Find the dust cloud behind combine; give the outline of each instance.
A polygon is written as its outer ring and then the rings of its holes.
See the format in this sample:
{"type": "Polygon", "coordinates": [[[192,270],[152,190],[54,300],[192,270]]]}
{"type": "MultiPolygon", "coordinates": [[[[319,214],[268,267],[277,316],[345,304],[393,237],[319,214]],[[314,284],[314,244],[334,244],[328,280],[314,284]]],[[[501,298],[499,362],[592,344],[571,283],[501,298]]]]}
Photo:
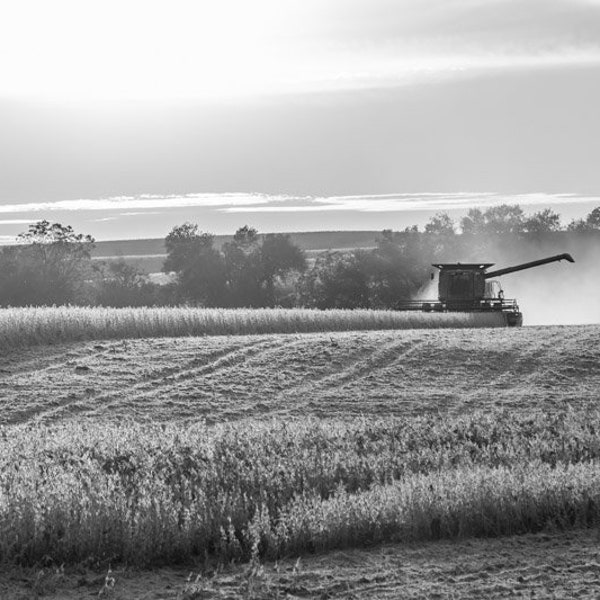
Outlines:
{"type": "Polygon", "coordinates": [[[434,301],[438,299],[438,294],[439,272],[438,270],[432,267],[432,277],[425,282],[413,296],[412,300],[429,300],[434,301]]]}
{"type": "Polygon", "coordinates": [[[499,244],[486,255],[478,259],[496,263],[492,269],[503,268],[565,252],[571,253],[576,263],[561,261],[505,275],[498,278],[507,298],[516,298],[523,314],[523,325],[563,325],[600,323],[600,235],[574,235],[566,233],[548,237],[526,245],[499,244]]]}

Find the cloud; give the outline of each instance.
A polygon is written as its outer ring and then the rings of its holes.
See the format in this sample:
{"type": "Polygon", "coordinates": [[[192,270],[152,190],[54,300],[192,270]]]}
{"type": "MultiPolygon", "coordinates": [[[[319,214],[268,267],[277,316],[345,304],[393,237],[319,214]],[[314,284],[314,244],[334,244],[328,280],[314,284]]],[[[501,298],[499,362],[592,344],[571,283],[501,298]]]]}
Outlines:
{"type": "Polygon", "coordinates": [[[6,225],[25,224],[29,224],[33,223],[36,219],[4,219],[0,220],[0,225],[6,225]]]}
{"type": "Polygon", "coordinates": [[[452,193],[425,192],[411,193],[334,196],[301,196],[240,193],[189,194],[181,195],[148,195],[58,201],[52,202],[0,205],[0,213],[18,213],[32,217],[0,220],[0,225],[29,224],[43,217],[50,219],[53,212],[62,213],[101,212],[106,213],[90,221],[97,223],[116,221],[124,217],[161,215],[170,209],[190,208],[218,213],[239,214],[314,213],[337,212],[369,213],[464,210],[474,207],[487,207],[502,204],[517,204],[529,207],[589,203],[600,204],[600,196],[587,196],[575,194],[554,194],[544,193],[506,194],[491,192],[458,192],[452,193]],[[136,209],[130,212],[123,212],[123,209],[136,209]]]}
{"type": "Polygon", "coordinates": [[[367,3],[355,0],[333,0],[322,16],[323,25],[317,25],[312,34],[313,44],[305,52],[306,60],[319,56],[310,69],[288,70],[296,76],[289,82],[299,87],[320,88],[326,90],[389,87],[469,74],[477,75],[494,71],[594,65],[600,64],[600,2],[588,0],[470,0],[373,0],[367,3]],[[343,19],[335,18],[336,12],[345,15],[343,19]]]}
{"type": "Polygon", "coordinates": [[[123,196],[93,199],[80,199],[45,202],[0,205],[0,214],[21,213],[32,213],[64,211],[92,211],[133,210],[169,208],[206,207],[231,207],[247,205],[259,205],[278,199],[285,199],[285,196],[267,196],[263,194],[243,193],[199,193],[197,194],[173,195],[157,195],[147,194],[136,196],[123,196]]]}
{"type": "Polygon", "coordinates": [[[120,216],[138,216],[142,215],[146,216],[151,215],[159,215],[164,213],[161,211],[134,211],[132,212],[126,212],[120,213],[119,217],[120,216]]]}
{"type": "Polygon", "coordinates": [[[233,213],[261,213],[326,212],[345,211],[370,213],[383,212],[442,211],[494,206],[501,204],[515,204],[545,207],[551,204],[572,204],[584,202],[600,203],[600,196],[582,196],[574,194],[558,194],[536,193],[510,195],[488,192],[480,193],[467,192],[463,193],[442,193],[396,194],[353,196],[341,196],[289,199],[284,202],[278,201],[261,206],[247,206],[225,207],[218,210],[222,212],[233,213]]]}

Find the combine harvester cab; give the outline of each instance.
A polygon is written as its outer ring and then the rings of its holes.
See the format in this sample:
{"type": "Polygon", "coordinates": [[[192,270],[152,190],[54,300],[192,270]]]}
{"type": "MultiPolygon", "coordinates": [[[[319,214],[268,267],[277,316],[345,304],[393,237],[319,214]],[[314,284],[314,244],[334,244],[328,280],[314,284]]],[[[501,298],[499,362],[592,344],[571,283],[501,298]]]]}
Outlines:
{"type": "Polygon", "coordinates": [[[399,310],[421,310],[427,312],[435,311],[440,312],[496,312],[502,314],[506,326],[522,326],[523,316],[515,299],[506,299],[499,282],[491,278],[562,260],[574,261],[570,254],[565,253],[489,272],[487,271],[494,263],[444,263],[431,265],[439,269],[438,301],[428,301],[418,300],[397,305],[399,310]]]}

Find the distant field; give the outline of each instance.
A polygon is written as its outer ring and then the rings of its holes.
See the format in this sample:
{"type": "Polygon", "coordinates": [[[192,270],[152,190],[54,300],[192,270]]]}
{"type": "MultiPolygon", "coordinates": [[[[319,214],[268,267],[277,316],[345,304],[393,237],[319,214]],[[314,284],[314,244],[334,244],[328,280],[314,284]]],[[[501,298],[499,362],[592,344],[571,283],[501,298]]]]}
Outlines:
{"type": "MultiPolygon", "coordinates": [[[[316,232],[298,232],[289,234],[292,241],[304,250],[323,250],[339,248],[373,247],[382,233],[378,231],[318,231],[316,232]]],[[[140,255],[144,256],[151,255],[162,255],[167,253],[164,244],[164,238],[156,239],[141,239],[106,241],[100,241],[96,242],[93,256],[99,256],[140,255]]],[[[215,246],[219,248],[225,243],[232,241],[233,235],[215,235],[214,240],[215,246]]]]}

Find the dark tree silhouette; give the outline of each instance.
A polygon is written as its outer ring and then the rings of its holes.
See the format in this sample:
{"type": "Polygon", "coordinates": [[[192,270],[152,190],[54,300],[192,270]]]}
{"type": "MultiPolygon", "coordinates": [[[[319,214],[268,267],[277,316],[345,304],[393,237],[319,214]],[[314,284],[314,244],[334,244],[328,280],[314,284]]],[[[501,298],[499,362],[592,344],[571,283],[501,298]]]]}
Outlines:
{"type": "Polygon", "coordinates": [[[585,219],[572,220],[567,227],[567,231],[578,232],[582,232],[600,229],[600,207],[596,207],[589,213],[585,219]]]}
{"type": "Polygon", "coordinates": [[[465,217],[461,221],[461,228],[463,233],[479,235],[483,234],[490,235],[513,235],[523,233],[525,219],[523,211],[519,205],[504,205],[494,206],[487,209],[483,212],[479,208],[470,209],[465,217]]]}
{"type": "Polygon", "coordinates": [[[232,306],[264,306],[264,299],[261,285],[262,277],[262,270],[258,251],[259,247],[259,238],[256,230],[245,225],[235,232],[232,242],[224,244],[223,252],[227,282],[228,298],[228,304],[232,306]]]}
{"type": "Polygon", "coordinates": [[[550,209],[545,209],[535,213],[526,219],[524,223],[524,228],[528,233],[539,234],[561,230],[560,215],[550,209]]]}
{"type": "Polygon", "coordinates": [[[91,236],[75,233],[72,227],[44,220],[30,226],[28,231],[18,236],[19,245],[5,248],[0,253],[0,297],[3,304],[22,305],[38,305],[65,304],[86,301],[89,291],[86,283],[94,277],[91,265],[91,251],[95,243],[91,236]]]}
{"type": "Polygon", "coordinates": [[[99,280],[97,286],[95,303],[102,306],[124,307],[133,306],[149,306],[157,303],[157,286],[149,282],[146,276],[133,266],[127,263],[122,259],[101,264],[99,268],[99,280]]]}
{"type": "Polygon", "coordinates": [[[162,270],[177,273],[179,293],[184,300],[201,303],[207,306],[246,306],[250,307],[271,306],[278,303],[277,283],[296,271],[303,271],[306,266],[305,254],[291,242],[289,235],[271,234],[261,237],[254,229],[247,226],[238,229],[231,242],[224,244],[222,253],[213,247],[213,236],[199,232],[196,225],[186,223],[173,229],[165,240],[168,255],[162,270]]]}
{"type": "Polygon", "coordinates": [[[328,252],[318,257],[312,269],[301,279],[301,298],[305,306],[323,309],[328,308],[368,308],[370,304],[369,281],[371,274],[367,261],[370,256],[370,252],[357,250],[350,252],[328,252]]]}
{"type": "Polygon", "coordinates": [[[600,207],[596,207],[589,213],[586,219],[586,224],[592,229],[600,229],[600,207]]]}
{"type": "Polygon", "coordinates": [[[438,213],[430,218],[429,222],[425,226],[425,233],[446,236],[450,236],[455,234],[455,223],[449,216],[447,213],[438,213]]]}
{"type": "Polygon", "coordinates": [[[219,251],[213,247],[214,236],[199,232],[198,226],[190,223],[186,223],[174,228],[168,235],[165,241],[167,256],[163,268],[164,272],[175,272],[177,276],[177,284],[176,288],[183,301],[206,306],[223,306],[225,302],[225,288],[226,280],[223,257],[219,251]]]}
{"type": "Polygon", "coordinates": [[[292,272],[303,272],[306,268],[306,258],[304,252],[298,247],[291,242],[289,235],[281,234],[267,234],[264,238],[259,251],[262,280],[262,285],[265,292],[267,305],[271,305],[277,302],[275,287],[276,281],[285,279],[292,272]]]}

